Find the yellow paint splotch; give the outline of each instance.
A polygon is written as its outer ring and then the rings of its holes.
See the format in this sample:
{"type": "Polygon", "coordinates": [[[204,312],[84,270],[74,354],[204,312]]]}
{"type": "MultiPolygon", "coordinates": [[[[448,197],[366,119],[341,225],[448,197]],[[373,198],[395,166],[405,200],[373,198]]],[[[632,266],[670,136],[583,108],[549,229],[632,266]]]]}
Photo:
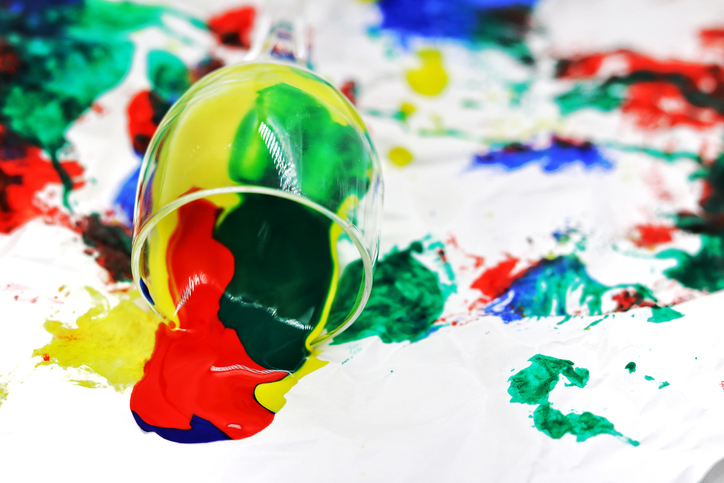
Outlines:
{"type": "Polygon", "coordinates": [[[0,384],[0,407],[7,400],[8,394],[8,389],[7,384],[1,383],[0,384]]]}
{"type": "Polygon", "coordinates": [[[402,167],[407,165],[412,162],[413,156],[411,152],[405,148],[399,146],[391,149],[388,153],[388,158],[392,164],[402,167]]]}
{"type": "Polygon", "coordinates": [[[402,121],[406,121],[410,116],[416,112],[416,107],[412,104],[408,102],[403,102],[400,106],[399,110],[399,114],[402,121]]]}
{"type": "MultiPolygon", "coordinates": [[[[54,336],[49,344],[33,352],[33,356],[39,356],[44,359],[37,365],[57,365],[65,369],[72,368],[88,370],[105,378],[110,386],[120,392],[131,387],[142,378],[145,363],[151,357],[155,342],[155,333],[161,321],[154,313],[145,311],[133,302],[141,296],[136,292],[126,294],[118,305],[110,309],[107,299],[89,288],[95,305],[77,320],[77,328],[66,327],[61,322],[50,320],[45,323],[45,329],[54,336]]],[[[73,379],[74,383],[87,387],[99,387],[93,380],[73,379]]]]}
{"type": "Polygon", "coordinates": [[[422,64],[419,68],[406,71],[406,79],[412,90],[422,95],[429,96],[437,96],[443,91],[448,82],[448,76],[443,64],[442,54],[438,50],[426,48],[416,52],[422,64]]]}
{"type": "Polygon", "coordinates": [[[286,402],[285,395],[301,378],[311,373],[324,366],[328,363],[317,358],[317,353],[312,353],[304,363],[300,369],[293,373],[291,373],[282,380],[270,383],[260,384],[256,386],[254,394],[257,401],[263,406],[272,412],[276,413],[282,409],[286,402]]]}

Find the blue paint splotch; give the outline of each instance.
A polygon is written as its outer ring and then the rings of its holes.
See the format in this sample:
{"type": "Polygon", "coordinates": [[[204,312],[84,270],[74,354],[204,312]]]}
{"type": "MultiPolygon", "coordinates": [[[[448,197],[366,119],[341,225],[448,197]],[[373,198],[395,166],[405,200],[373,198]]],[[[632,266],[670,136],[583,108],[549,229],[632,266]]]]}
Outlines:
{"type": "Polygon", "coordinates": [[[580,143],[554,136],[549,146],[542,148],[535,148],[519,143],[508,144],[504,148],[481,155],[476,155],[473,160],[473,167],[498,165],[508,170],[515,170],[534,163],[539,163],[544,172],[555,172],[571,165],[579,164],[588,169],[597,168],[608,170],[613,169],[613,163],[604,157],[600,150],[593,144],[587,141],[580,143]]]}
{"type": "Polygon", "coordinates": [[[525,38],[530,29],[530,17],[536,0],[381,0],[377,4],[382,16],[380,29],[398,34],[404,42],[409,37],[448,39],[466,42],[474,46],[493,47],[503,50],[524,63],[533,64],[533,58],[525,42],[525,38]]]}
{"type": "Polygon", "coordinates": [[[583,262],[574,255],[566,255],[550,259],[543,259],[527,269],[514,279],[508,288],[484,308],[484,313],[499,316],[506,324],[526,317],[547,316],[600,315],[604,313],[604,301],[610,299],[612,308],[606,312],[623,312],[635,307],[659,307],[650,289],[638,284],[627,284],[608,286],[597,281],[589,275],[583,262]]]}

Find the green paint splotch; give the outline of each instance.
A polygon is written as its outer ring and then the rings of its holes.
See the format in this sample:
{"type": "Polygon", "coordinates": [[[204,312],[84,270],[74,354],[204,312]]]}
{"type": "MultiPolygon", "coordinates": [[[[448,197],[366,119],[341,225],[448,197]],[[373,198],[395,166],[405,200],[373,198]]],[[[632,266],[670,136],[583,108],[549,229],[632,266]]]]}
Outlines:
{"type": "Polygon", "coordinates": [[[89,109],[100,95],[119,84],[130,68],[134,46],[128,34],[152,26],[163,26],[162,15],[173,12],[164,8],[138,5],[128,2],[112,2],[101,0],[86,0],[82,2],[26,2],[17,9],[0,9],[0,27],[6,47],[18,61],[17,66],[4,73],[0,87],[0,122],[30,142],[46,151],[60,177],[64,190],[64,204],[69,208],[68,195],[73,186],[72,179],[60,164],[59,153],[68,143],[65,136],[67,129],[89,109]]]}
{"type": "Polygon", "coordinates": [[[722,274],[724,270],[724,238],[713,234],[701,234],[701,246],[698,252],[691,254],[682,250],[676,249],[665,250],[656,256],[660,259],[674,259],[677,265],[668,269],[664,272],[666,276],[679,282],[686,287],[707,292],[712,292],[724,289],[724,278],[722,274]]]}
{"type": "Polygon", "coordinates": [[[636,363],[634,362],[628,362],[630,363],[626,364],[625,369],[628,370],[629,373],[632,373],[636,371],[636,363]]]}
{"type": "Polygon", "coordinates": [[[683,317],[683,314],[669,307],[652,307],[652,313],[651,317],[647,320],[648,322],[659,323],[667,322],[673,320],[683,317]]]}
{"type": "MultiPolygon", "coordinates": [[[[433,325],[441,314],[444,306],[445,298],[437,276],[415,258],[413,254],[423,252],[423,244],[415,241],[406,250],[394,251],[378,262],[375,273],[371,295],[364,311],[352,325],[334,338],[333,344],[339,344],[377,335],[385,343],[409,341],[413,342],[423,339],[434,330],[433,325]]],[[[339,282],[337,300],[352,302],[356,299],[359,288],[359,282],[363,269],[362,262],[358,261],[351,264],[346,268],[339,282]]],[[[332,307],[328,327],[335,327],[339,325],[338,317],[348,314],[348,307],[332,307]]]]}
{"type": "Polygon", "coordinates": [[[530,366],[518,372],[509,378],[510,385],[508,391],[511,397],[511,402],[538,406],[533,413],[534,426],[540,431],[555,439],[559,439],[568,433],[576,436],[576,441],[581,442],[595,436],[606,434],[614,436],[634,446],[639,446],[638,442],[624,436],[616,430],[613,424],[605,418],[586,412],[579,414],[573,412],[566,414],[552,407],[548,397],[558,383],[561,375],[568,380],[567,386],[585,387],[589,378],[589,371],[584,368],[576,368],[572,361],[559,359],[548,356],[537,354],[530,359],[530,366]]]}

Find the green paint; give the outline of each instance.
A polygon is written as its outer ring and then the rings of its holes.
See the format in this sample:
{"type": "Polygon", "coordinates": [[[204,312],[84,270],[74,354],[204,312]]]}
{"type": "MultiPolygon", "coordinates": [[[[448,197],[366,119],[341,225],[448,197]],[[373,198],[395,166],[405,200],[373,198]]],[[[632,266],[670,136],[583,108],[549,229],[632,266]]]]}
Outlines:
{"type": "MultiPolygon", "coordinates": [[[[240,205],[228,214],[217,228],[214,237],[234,254],[234,274],[220,302],[219,318],[225,326],[234,329],[248,354],[253,360],[264,367],[292,372],[298,369],[309,354],[305,346],[305,340],[319,320],[329,292],[334,267],[329,246],[330,219],[301,203],[268,195],[245,194],[240,205]]],[[[353,281],[359,287],[360,277],[353,281]]]]}
{"type": "Polygon", "coordinates": [[[585,108],[590,108],[605,112],[613,111],[619,108],[625,99],[626,93],[626,87],[616,84],[610,84],[602,86],[594,84],[579,84],[570,91],[557,97],[556,100],[562,115],[568,115],[578,110],[585,108]]]}
{"type": "Polygon", "coordinates": [[[653,377],[646,375],[644,376],[645,380],[650,381],[656,380],[653,377]]]}
{"type": "Polygon", "coordinates": [[[616,430],[613,424],[605,418],[593,414],[589,412],[564,414],[560,411],[551,407],[549,400],[549,395],[558,383],[560,376],[564,377],[570,382],[565,386],[585,387],[589,377],[589,370],[582,368],[575,368],[573,362],[538,354],[529,359],[530,365],[509,378],[510,385],[508,391],[511,396],[511,402],[538,406],[533,413],[534,425],[538,430],[555,439],[559,439],[566,434],[573,434],[579,443],[592,437],[604,434],[612,435],[634,446],[638,446],[639,442],[626,437],[616,430]]]}
{"type": "Polygon", "coordinates": [[[191,86],[191,80],[188,68],[179,58],[165,51],[154,50],[149,53],[147,70],[149,79],[151,83],[153,92],[166,101],[170,102],[174,102],[191,86]]]}
{"type": "Polygon", "coordinates": [[[636,371],[636,363],[634,362],[629,362],[625,367],[625,369],[629,371],[629,373],[632,373],[636,371]]]}
{"type": "Polygon", "coordinates": [[[666,381],[665,381],[660,384],[659,389],[661,389],[670,385],[670,383],[666,381]]]}
{"type": "Polygon", "coordinates": [[[117,85],[123,79],[130,68],[134,47],[128,34],[150,26],[163,26],[161,16],[170,10],[157,7],[143,6],[125,2],[108,2],[101,0],[87,0],[83,2],[41,6],[31,15],[17,15],[8,9],[0,9],[0,29],[6,42],[22,61],[22,65],[14,75],[6,76],[0,84],[0,121],[16,133],[47,152],[62,181],[64,192],[64,204],[69,208],[68,195],[73,186],[73,182],[60,164],[58,153],[67,143],[65,134],[70,125],[89,109],[100,95],[117,85]]]}
{"type": "MultiPolygon", "coordinates": [[[[433,324],[442,313],[445,297],[436,275],[414,258],[413,253],[422,253],[423,247],[420,242],[415,242],[405,250],[392,252],[379,262],[376,268],[371,296],[364,311],[350,327],[334,338],[334,344],[339,344],[377,335],[385,343],[409,341],[413,342],[423,339],[433,331],[433,324]]],[[[363,268],[361,262],[356,262],[346,267],[339,284],[337,301],[343,302],[333,305],[329,326],[336,327],[339,323],[339,318],[347,314],[348,310],[343,301],[353,302],[357,295],[363,268]]]]}
{"type": "Polygon", "coordinates": [[[530,366],[509,377],[510,385],[508,392],[512,397],[511,402],[531,405],[547,403],[549,394],[555,387],[559,380],[561,374],[569,381],[568,385],[572,385],[583,388],[587,383],[589,376],[589,370],[582,368],[575,368],[572,361],[558,359],[544,355],[538,354],[529,359],[530,366]]]}
{"type": "Polygon", "coordinates": [[[606,315],[606,316],[594,321],[584,328],[584,330],[588,330],[593,327],[597,325],[601,322],[609,317],[610,317],[610,315],[606,315]]]}
{"type": "Polygon", "coordinates": [[[677,280],[686,287],[709,292],[713,292],[724,289],[724,279],[721,275],[724,271],[724,238],[707,234],[701,234],[701,247],[697,253],[693,254],[677,249],[666,250],[655,256],[660,259],[674,258],[676,265],[664,272],[667,277],[677,280]]]}
{"type": "Polygon", "coordinates": [[[669,307],[652,307],[652,314],[648,321],[648,322],[659,323],[666,322],[677,319],[683,317],[683,315],[677,311],[669,307]]]}

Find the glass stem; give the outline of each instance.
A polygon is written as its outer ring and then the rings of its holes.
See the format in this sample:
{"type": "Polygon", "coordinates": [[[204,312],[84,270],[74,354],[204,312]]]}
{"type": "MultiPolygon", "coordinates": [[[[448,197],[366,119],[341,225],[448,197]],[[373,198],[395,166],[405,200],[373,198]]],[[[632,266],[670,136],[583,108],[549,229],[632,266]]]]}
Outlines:
{"type": "Polygon", "coordinates": [[[245,61],[284,61],[293,63],[306,68],[311,68],[309,60],[309,43],[308,26],[305,21],[305,0],[267,0],[259,22],[254,41],[245,61]]]}

